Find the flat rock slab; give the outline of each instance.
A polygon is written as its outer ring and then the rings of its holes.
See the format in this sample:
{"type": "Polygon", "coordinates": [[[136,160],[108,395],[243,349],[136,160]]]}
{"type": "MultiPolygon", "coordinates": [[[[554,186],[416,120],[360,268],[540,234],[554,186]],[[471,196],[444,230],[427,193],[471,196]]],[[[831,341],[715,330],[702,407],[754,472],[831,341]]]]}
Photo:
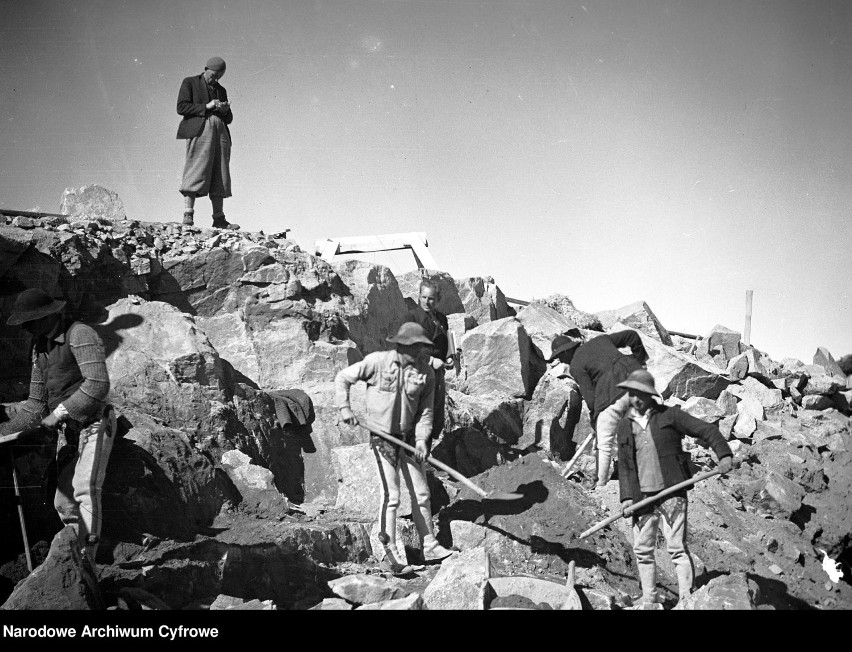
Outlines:
{"type": "Polygon", "coordinates": [[[361,605],[355,610],[423,610],[425,606],[422,596],[417,593],[412,593],[405,597],[386,601],[361,605]]]}
{"type": "Polygon", "coordinates": [[[754,610],[759,596],[759,589],[756,583],[748,579],[745,573],[740,572],[714,578],[679,604],[676,608],[684,610],[754,610]]]}
{"type": "Polygon", "coordinates": [[[443,561],[439,572],[425,590],[423,595],[428,610],[482,610],[481,587],[485,580],[486,554],[484,547],[477,547],[451,556],[443,561]]]}
{"type": "Polygon", "coordinates": [[[405,597],[409,592],[398,583],[369,575],[360,574],[345,576],[328,582],[329,587],[335,594],[352,603],[359,604],[367,604],[393,600],[405,597]]]}

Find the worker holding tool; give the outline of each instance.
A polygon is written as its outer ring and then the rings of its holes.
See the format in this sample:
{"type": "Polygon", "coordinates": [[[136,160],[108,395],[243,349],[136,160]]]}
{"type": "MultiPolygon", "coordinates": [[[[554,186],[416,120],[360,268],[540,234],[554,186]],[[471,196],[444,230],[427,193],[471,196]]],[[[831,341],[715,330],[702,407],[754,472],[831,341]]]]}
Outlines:
{"type": "Polygon", "coordinates": [[[366,382],[366,426],[371,432],[370,443],[377,464],[382,496],[379,509],[380,537],[384,545],[386,561],[394,571],[404,566],[404,560],[396,560],[393,552],[396,548],[396,516],[399,505],[400,475],[404,478],[411,497],[413,519],[422,544],[424,557],[427,562],[439,561],[453,553],[440,545],[434,535],[429,490],[423,461],[429,454],[432,427],[435,381],[434,371],[429,363],[432,341],[422,326],[412,321],[401,324],[396,335],[387,339],[396,349],[370,353],[362,360],[338,372],[335,379],[335,404],[340,411],[341,419],[349,425],[359,425],[359,421],[350,406],[349,392],[351,385],[360,380],[366,382]],[[415,448],[414,457],[377,435],[376,431],[393,436],[415,448]]]}
{"type": "MultiPolygon", "coordinates": [[[[617,424],[620,499],[622,510],[693,477],[688,465],[689,457],[682,449],[681,442],[685,435],[693,437],[701,444],[712,449],[718,460],[719,472],[726,475],[733,467],[733,453],[716,426],[688,414],[677,406],[669,407],[654,399],[661,397],[655,388],[653,376],[645,369],[633,371],[618,387],[627,391],[629,407],[617,424]]],[[[642,590],[642,605],[657,602],[655,548],[660,521],[677,576],[680,601],[691,594],[694,577],[694,564],[688,550],[686,538],[687,528],[688,486],[634,511],[632,519],[633,542],[642,590]]]]}
{"type": "Polygon", "coordinates": [[[93,569],[101,530],[101,490],[114,437],[116,420],[113,409],[106,402],[110,386],[102,340],[90,326],[68,318],[64,311],[66,302],[54,299],[40,289],[28,289],[18,295],[7,324],[20,326],[33,336],[32,365],[29,398],[17,405],[18,409],[10,421],[0,425],[0,434],[7,434],[39,426],[58,433],[57,459],[69,459],[68,463],[59,469],[54,504],[62,523],[75,527],[80,555],[93,569]],[[63,455],[66,446],[70,447],[71,455],[63,455]]]}
{"type": "MultiPolygon", "coordinates": [[[[619,388],[618,383],[626,379],[632,371],[643,368],[647,360],[648,356],[638,333],[632,330],[626,330],[597,336],[564,353],[563,357],[570,365],[570,371],[589,410],[591,427],[595,434],[599,432],[598,419],[600,414],[624,394],[624,390],[619,388]],[[630,355],[622,354],[619,349],[627,346],[632,351],[630,355]]],[[[602,459],[599,448],[596,457],[596,474],[599,478],[603,476],[609,479],[611,459],[602,459]]],[[[567,466],[562,475],[566,476],[567,466]]]]}
{"type": "Polygon", "coordinates": [[[433,346],[429,361],[435,376],[435,399],[431,437],[433,441],[437,439],[444,427],[445,417],[446,390],[445,377],[446,370],[452,369],[455,363],[456,351],[448,351],[449,341],[449,327],[446,315],[435,308],[440,299],[440,291],[437,284],[432,279],[423,278],[420,284],[417,304],[410,308],[404,321],[418,323],[423,327],[433,346]]]}

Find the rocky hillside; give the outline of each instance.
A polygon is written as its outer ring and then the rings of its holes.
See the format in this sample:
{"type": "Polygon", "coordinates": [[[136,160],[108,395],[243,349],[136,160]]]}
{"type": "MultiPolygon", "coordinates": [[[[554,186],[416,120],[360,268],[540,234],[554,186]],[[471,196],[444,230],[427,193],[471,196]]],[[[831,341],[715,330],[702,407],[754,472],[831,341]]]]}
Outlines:
{"type": "MultiPolygon", "coordinates": [[[[623,327],[638,330],[650,355],[649,366],[666,401],[719,425],[735,452],[739,467],[725,478],[715,476],[690,492],[690,546],[703,566],[692,608],[850,608],[850,492],[852,456],[849,415],[852,392],[830,352],[820,348],[810,362],[773,360],[721,325],[697,340],[669,333],[643,301],[596,315],[581,312],[562,294],[513,310],[491,277],[456,279],[436,269],[396,276],[384,267],[356,261],[327,262],[304,252],[287,237],[127,220],[86,195],[87,205],[63,201],[63,216],[6,215],[0,221],[0,347],[6,363],[0,371],[1,398],[7,404],[26,397],[28,374],[26,334],[5,324],[16,293],[33,286],[67,300],[75,314],[97,327],[107,347],[112,401],[121,416],[121,437],[115,445],[104,489],[105,525],[99,559],[100,597],[61,578],[74,575],[66,535],[42,487],[47,461],[41,451],[15,447],[27,532],[37,572],[28,575],[14,496],[5,481],[0,511],[5,533],[0,560],[0,596],[6,609],[61,608],[482,608],[483,573],[563,578],[574,560],[578,590],[586,608],[628,609],[638,584],[625,520],[582,540],[578,536],[617,507],[617,480],[594,492],[591,455],[581,455],[578,472],[566,481],[557,472],[589,431],[588,416],[572,378],[547,372],[552,337],[578,327],[590,338],[623,327]],[[412,522],[402,517],[400,529],[413,570],[407,577],[389,577],[376,565],[375,480],[365,431],[338,423],[332,397],[336,370],[386,346],[423,274],[439,282],[442,304],[463,350],[460,368],[448,374],[447,427],[433,454],[483,486],[523,493],[515,504],[483,501],[440,471],[430,475],[439,539],[462,550],[439,567],[421,566],[412,522]],[[313,406],[308,423],[289,422],[280,398],[295,389],[307,393],[313,406]],[[839,561],[844,577],[835,583],[823,567],[827,558],[839,561]]],[[[677,585],[664,548],[658,551],[664,591],[677,585]]],[[[696,471],[716,466],[708,452],[689,443],[696,471]]],[[[355,412],[363,415],[363,386],[352,390],[355,412]]],[[[3,455],[0,474],[11,477],[8,455],[3,455]]]]}

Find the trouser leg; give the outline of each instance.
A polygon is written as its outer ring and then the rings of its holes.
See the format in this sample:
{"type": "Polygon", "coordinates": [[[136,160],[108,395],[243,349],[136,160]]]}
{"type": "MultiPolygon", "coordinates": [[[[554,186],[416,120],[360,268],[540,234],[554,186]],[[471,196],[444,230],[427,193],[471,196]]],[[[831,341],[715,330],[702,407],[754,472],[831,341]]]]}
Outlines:
{"type": "Polygon", "coordinates": [[[412,507],[412,515],[420,540],[428,543],[432,539],[434,539],[429,488],[425,470],[424,463],[419,463],[410,455],[404,452],[400,452],[400,468],[410,494],[412,507]]]}
{"type": "Polygon", "coordinates": [[[652,512],[633,517],[633,548],[636,558],[642,592],[642,602],[656,602],[656,575],[655,548],[660,516],[656,508],[652,512]]]}
{"type": "Polygon", "coordinates": [[[677,574],[679,598],[683,599],[691,594],[694,578],[694,562],[689,552],[686,539],[687,534],[688,501],[687,497],[677,496],[664,501],[660,506],[663,522],[663,533],[667,543],[667,549],[670,555],[677,574]]]}
{"type": "Polygon", "coordinates": [[[389,540],[389,544],[384,546],[386,550],[395,550],[396,538],[396,520],[399,503],[399,475],[396,466],[383,455],[379,451],[375,445],[371,446],[377,465],[380,487],[380,499],[378,517],[380,532],[384,532],[389,540]]]}

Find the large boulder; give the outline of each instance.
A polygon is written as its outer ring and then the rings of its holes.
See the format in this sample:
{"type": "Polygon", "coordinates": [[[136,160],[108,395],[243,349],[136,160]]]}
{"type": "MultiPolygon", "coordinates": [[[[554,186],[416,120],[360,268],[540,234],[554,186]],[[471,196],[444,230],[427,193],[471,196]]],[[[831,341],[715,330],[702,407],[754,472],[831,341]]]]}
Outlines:
{"type": "Polygon", "coordinates": [[[670,335],[645,302],[639,301],[617,309],[597,312],[596,314],[599,319],[604,330],[610,330],[617,322],[641,332],[668,346],[674,346],[670,335]]]}
{"type": "Polygon", "coordinates": [[[754,610],[761,594],[758,585],[744,573],[740,572],[714,578],[681,602],[676,608],[686,610],[754,610]]]}
{"type": "Polygon", "coordinates": [[[589,330],[603,332],[603,327],[599,318],[597,315],[585,312],[576,308],[570,298],[561,294],[554,294],[541,299],[535,299],[530,303],[542,304],[550,307],[566,317],[579,328],[589,330]]]}
{"type": "Polygon", "coordinates": [[[845,377],[846,375],[842,370],[840,366],[833,357],[829,350],[825,347],[818,347],[813,357],[813,364],[823,367],[828,375],[833,376],[845,377]]]}
{"type": "Polygon", "coordinates": [[[491,277],[470,277],[455,280],[458,296],[463,305],[463,311],[473,319],[476,325],[505,318],[511,315],[510,308],[503,293],[491,277]]]}
{"type": "MultiPolygon", "coordinates": [[[[729,384],[728,379],[721,375],[717,367],[703,363],[690,356],[665,345],[654,338],[639,331],[643,344],[648,354],[647,368],[654,376],[656,388],[666,400],[671,396],[684,400],[692,396],[698,396],[715,400],[729,384]]],[[[628,328],[616,322],[612,330],[619,331],[628,328]]]]}
{"type": "Polygon", "coordinates": [[[66,188],[62,196],[60,212],[71,220],[100,220],[118,221],[126,219],[126,212],[122,201],[117,193],[98,185],[89,185],[78,188],[66,188]]]}
{"type": "Polygon", "coordinates": [[[515,445],[523,434],[522,420],[523,402],[519,399],[506,398],[490,394],[483,395],[465,394],[449,388],[447,392],[445,433],[450,433],[463,429],[474,429],[482,432],[495,442],[504,444],[515,445]]]}
{"type": "MultiPolygon", "coordinates": [[[[381,498],[380,485],[376,461],[370,443],[364,443],[345,446],[341,446],[331,449],[331,454],[337,479],[337,493],[334,507],[354,517],[368,520],[376,518],[381,498]]],[[[409,493],[403,484],[400,488],[400,504],[397,512],[398,516],[407,516],[411,514],[411,503],[409,493]]]]}
{"type": "Polygon", "coordinates": [[[530,398],[538,381],[545,371],[545,361],[536,353],[531,341],[521,323],[512,316],[485,324],[469,331],[461,338],[461,342],[464,380],[460,382],[459,389],[466,394],[481,396],[493,395],[506,397],[530,398]]]}
{"type": "Polygon", "coordinates": [[[477,547],[451,556],[443,561],[437,574],[423,592],[423,598],[428,610],[483,610],[481,590],[486,577],[486,568],[487,556],[484,547],[477,547]]]}
{"type": "Polygon", "coordinates": [[[743,352],[745,348],[741,341],[741,333],[733,330],[721,325],[717,324],[711,330],[698,344],[697,348],[697,352],[703,352],[710,356],[719,367],[723,369],[727,368],[728,362],[743,352]]]}
{"type": "Polygon", "coordinates": [[[525,410],[523,420],[523,437],[516,443],[517,447],[525,449],[532,446],[551,452],[557,460],[567,461],[575,448],[572,444],[575,430],[581,418],[582,400],[577,383],[568,375],[559,376],[547,372],[538,383],[531,399],[525,410]]]}
{"type": "Polygon", "coordinates": [[[523,325],[524,329],[531,339],[534,349],[542,359],[549,360],[552,354],[552,342],[555,337],[577,328],[575,324],[569,319],[551,307],[542,304],[532,303],[519,310],[516,319],[523,325]]]}

